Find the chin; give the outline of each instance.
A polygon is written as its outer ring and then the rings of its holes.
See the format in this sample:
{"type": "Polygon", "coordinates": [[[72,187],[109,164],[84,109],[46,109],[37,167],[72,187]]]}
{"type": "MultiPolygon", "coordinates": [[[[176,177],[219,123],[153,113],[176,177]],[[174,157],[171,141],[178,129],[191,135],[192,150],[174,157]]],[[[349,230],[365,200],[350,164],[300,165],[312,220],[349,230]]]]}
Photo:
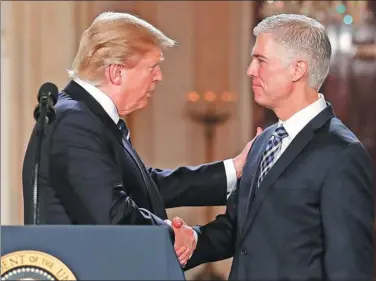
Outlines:
{"type": "Polygon", "coordinates": [[[253,93],[254,100],[257,104],[262,105],[263,105],[263,97],[262,99],[263,95],[261,92],[261,91],[254,90],[253,93]]]}
{"type": "Polygon", "coordinates": [[[128,109],[123,110],[119,110],[118,114],[120,115],[118,116],[124,116],[130,114],[134,112],[142,109],[146,107],[147,104],[137,104],[137,105],[130,107],[126,108],[128,109]]]}
{"type": "Polygon", "coordinates": [[[134,111],[142,110],[143,109],[147,107],[148,103],[147,101],[145,101],[138,103],[137,106],[136,106],[134,111]]]}
{"type": "Polygon", "coordinates": [[[261,95],[254,95],[254,99],[255,103],[261,106],[269,109],[271,108],[269,103],[268,102],[265,98],[262,98],[265,96],[261,95]]]}
{"type": "Polygon", "coordinates": [[[142,101],[139,106],[141,108],[139,109],[145,108],[148,104],[148,100],[147,99],[143,101],[142,101]]]}

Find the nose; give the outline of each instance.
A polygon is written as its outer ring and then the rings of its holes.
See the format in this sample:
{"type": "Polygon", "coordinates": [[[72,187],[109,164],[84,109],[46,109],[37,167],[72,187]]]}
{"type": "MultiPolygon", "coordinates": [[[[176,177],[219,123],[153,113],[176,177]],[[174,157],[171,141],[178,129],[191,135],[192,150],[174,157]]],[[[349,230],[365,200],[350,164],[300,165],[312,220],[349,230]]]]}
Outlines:
{"type": "Polygon", "coordinates": [[[155,74],[153,80],[154,82],[158,82],[162,81],[163,78],[161,70],[159,65],[158,65],[155,70],[155,74]]]}
{"type": "Polygon", "coordinates": [[[257,61],[254,59],[253,58],[247,70],[247,76],[248,76],[252,78],[257,76],[258,67],[257,66],[257,61]]]}

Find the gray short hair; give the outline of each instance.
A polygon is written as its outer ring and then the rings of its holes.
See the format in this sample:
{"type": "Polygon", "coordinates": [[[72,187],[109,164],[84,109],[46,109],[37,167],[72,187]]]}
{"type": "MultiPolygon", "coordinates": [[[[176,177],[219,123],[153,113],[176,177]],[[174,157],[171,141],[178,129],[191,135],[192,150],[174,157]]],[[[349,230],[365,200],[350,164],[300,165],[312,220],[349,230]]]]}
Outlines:
{"type": "Polygon", "coordinates": [[[253,32],[255,36],[257,36],[262,33],[271,33],[274,39],[284,47],[289,54],[289,59],[296,58],[305,58],[308,62],[308,68],[309,86],[318,90],[319,90],[327,76],[329,72],[331,53],[331,45],[327,34],[323,25],[317,21],[304,15],[288,14],[279,14],[264,19],[254,28],[253,32]]]}

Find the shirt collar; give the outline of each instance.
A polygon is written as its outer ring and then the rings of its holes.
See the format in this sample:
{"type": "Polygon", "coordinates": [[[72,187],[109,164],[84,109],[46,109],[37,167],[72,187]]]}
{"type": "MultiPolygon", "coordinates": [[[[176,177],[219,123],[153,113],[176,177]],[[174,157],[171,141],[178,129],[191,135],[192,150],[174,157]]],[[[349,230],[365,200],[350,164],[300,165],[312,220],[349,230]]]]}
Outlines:
{"type": "Polygon", "coordinates": [[[120,118],[116,107],[110,97],[101,90],[95,86],[88,82],[80,79],[81,78],[75,78],[74,81],[87,91],[103,108],[106,112],[116,124],[117,124],[120,118]]]}
{"type": "Polygon", "coordinates": [[[327,107],[327,105],[324,96],[319,92],[319,99],[314,102],[296,113],[283,123],[280,119],[277,126],[283,125],[285,129],[288,134],[288,136],[291,140],[294,139],[297,134],[316,116],[323,110],[327,107]]]}

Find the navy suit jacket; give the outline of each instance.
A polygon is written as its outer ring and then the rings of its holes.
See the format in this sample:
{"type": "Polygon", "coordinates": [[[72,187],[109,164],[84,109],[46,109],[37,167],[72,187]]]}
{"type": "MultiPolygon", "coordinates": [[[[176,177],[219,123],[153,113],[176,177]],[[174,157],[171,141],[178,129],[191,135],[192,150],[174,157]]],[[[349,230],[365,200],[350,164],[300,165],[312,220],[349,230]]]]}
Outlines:
{"type": "MultiPolygon", "coordinates": [[[[43,143],[40,170],[40,213],[39,218],[41,224],[125,224],[148,225],[166,225],[163,220],[167,218],[165,207],[225,205],[227,189],[226,176],[223,162],[214,163],[193,167],[181,167],[175,170],[165,170],[146,168],[129,142],[123,139],[122,134],[113,121],[96,100],[80,86],[72,80],[59,96],[56,106],[56,120],[47,128],[43,143]]],[[[33,222],[33,187],[32,183],[37,135],[34,127],[24,160],[23,173],[24,209],[25,225],[33,222]]]]}
{"type": "Polygon", "coordinates": [[[372,280],[373,264],[373,233],[374,213],[372,183],[372,165],[368,154],[354,134],[335,117],[330,104],[328,107],[319,114],[297,135],[265,177],[253,201],[251,199],[251,187],[255,188],[262,154],[269,139],[277,124],[266,129],[253,144],[236,191],[232,193],[228,201],[226,213],[217,217],[215,221],[195,229],[200,233],[197,248],[187,265],[186,270],[202,263],[234,257],[229,280],[349,280],[372,280]]]}

